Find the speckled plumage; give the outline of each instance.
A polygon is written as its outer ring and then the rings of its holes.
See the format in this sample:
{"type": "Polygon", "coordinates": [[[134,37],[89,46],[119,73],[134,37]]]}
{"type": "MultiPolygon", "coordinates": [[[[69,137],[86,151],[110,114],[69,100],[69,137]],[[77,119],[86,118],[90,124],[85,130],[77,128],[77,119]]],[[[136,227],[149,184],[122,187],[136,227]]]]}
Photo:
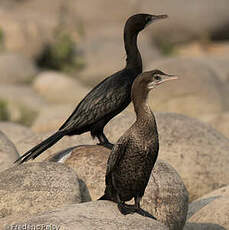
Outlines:
{"type": "MultiPolygon", "coordinates": [[[[137,196],[142,197],[144,193],[146,187],[152,170],[157,158],[159,147],[159,145],[157,129],[153,114],[151,120],[145,123],[141,122],[141,123],[136,122],[118,141],[113,149],[108,161],[107,166],[106,179],[106,183],[108,186],[105,193],[110,193],[108,188],[111,186],[116,190],[120,197],[121,201],[128,201],[137,196]]],[[[113,200],[117,202],[117,198],[112,195],[111,197],[115,199],[113,200]]]]}
{"type": "Polygon", "coordinates": [[[106,186],[104,194],[100,199],[103,200],[110,200],[117,202],[121,213],[126,214],[136,211],[142,213],[142,209],[140,207],[140,201],[143,196],[151,174],[152,170],[157,159],[159,148],[159,142],[156,122],[154,116],[147,103],[147,97],[150,90],[165,81],[176,78],[157,70],[146,72],[137,77],[132,86],[132,100],[134,105],[136,116],[136,121],[120,138],[112,150],[107,163],[106,180],[105,178],[106,186]],[[132,199],[133,197],[135,200],[135,205],[131,207],[124,204],[124,202],[132,199]]]}

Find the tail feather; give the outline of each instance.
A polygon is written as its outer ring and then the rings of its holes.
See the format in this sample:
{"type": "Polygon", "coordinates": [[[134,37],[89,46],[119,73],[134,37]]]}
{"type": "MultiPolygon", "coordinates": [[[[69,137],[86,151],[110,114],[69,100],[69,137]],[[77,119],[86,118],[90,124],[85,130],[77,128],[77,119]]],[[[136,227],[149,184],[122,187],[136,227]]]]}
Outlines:
{"type": "Polygon", "coordinates": [[[53,145],[65,135],[63,132],[59,131],[58,131],[43,141],[39,144],[34,147],[25,153],[13,163],[23,164],[22,163],[27,161],[31,159],[35,159],[38,156],[43,152],[49,148],[53,145]]]}

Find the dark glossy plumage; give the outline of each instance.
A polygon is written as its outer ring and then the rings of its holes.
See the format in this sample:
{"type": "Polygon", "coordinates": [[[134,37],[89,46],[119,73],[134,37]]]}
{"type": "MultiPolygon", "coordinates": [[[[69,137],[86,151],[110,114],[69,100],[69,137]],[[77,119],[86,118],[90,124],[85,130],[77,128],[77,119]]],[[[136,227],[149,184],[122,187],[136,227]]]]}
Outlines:
{"type": "Polygon", "coordinates": [[[107,78],[90,91],[86,97],[82,100],[70,116],[58,131],[38,145],[33,148],[20,157],[16,162],[22,163],[30,159],[34,159],[44,151],[54,144],[65,135],[78,135],[88,131],[91,132],[92,137],[97,137],[100,144],[110,148],[113,146],[107,139],[103,132],[104,126],[115,116],[128,106],[131,100],[130,96],[132,83],[138,74],[142,72],[142,59],[137,47],[137,35],[142,30],[151,22],[157,19],[166,18],[166,15],[155,16],[146,14],[138,14],[130,17],[126,22],[124,30],[124,37],[125,49],[127,54],[126,67],[122,70],[114,74],[107,78]]]}
{"type": "Polygon", "coordinates": [[[157,158],[159,149],[159,142],[156,122],[154,116],[146,102],[149,91],[163,82],[174,79],[176,78],[157,70],[142,73],[134,82],[132,89],[132,98],[137,118],[135,122],[123,135],[118,141],[112,150],[107,163],[106,180],[106,188],[104,194],[100,199],[103,200],[110,200],[117,202],[121,213],[126,214],[134,212],[144,213],[140,207],[140,201],[145,191],[152,170],[157,158]],[[126,205],[124,202],[133,199],[135,199],[135,206],[126,205]]]}

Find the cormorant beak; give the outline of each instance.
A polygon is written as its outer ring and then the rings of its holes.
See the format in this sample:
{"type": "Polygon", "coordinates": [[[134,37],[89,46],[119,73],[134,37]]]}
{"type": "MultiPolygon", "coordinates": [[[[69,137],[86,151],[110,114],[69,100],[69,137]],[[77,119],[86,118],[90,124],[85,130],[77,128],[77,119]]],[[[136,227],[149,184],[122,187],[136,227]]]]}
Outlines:
{"type": "Polygon", "coordinates": [[[174,75],[167,74],[163,75],[159,75],[161,76],[161,81],[157,83],[159,84],[163,83],[167,81],[174,80],[178,79],[178,76],[174,75]]]}
{"type": "Polygon", "coordinates": [[[169,16],[165,14],[161,15],[151,15],[151,20],[145,25],[147,26],[154,22],[154,21],[162,19],[165,19],[169,16]]]}

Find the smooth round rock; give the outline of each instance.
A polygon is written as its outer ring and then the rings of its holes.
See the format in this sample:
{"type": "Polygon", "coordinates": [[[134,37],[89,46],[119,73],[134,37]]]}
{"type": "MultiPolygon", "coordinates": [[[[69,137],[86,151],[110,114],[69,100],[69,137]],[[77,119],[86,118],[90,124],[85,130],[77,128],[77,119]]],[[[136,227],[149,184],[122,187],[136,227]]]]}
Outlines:
{"type": "Polygon", "coordinates": [[[0,171],[2,171],[12,166],[13,162],[19,157],[19,155],[14,144],[11,141],[2,131],[1,126],[0,127],[0,171]]]}
{"type": "Polygon", "coordinates": [[[183,180],[190,194],[190,200],[195,199],[211,191],[221,187],[229,183],[229,174],[225,174],[228,168],[229,162],[229,157],[228,153],[229,149],[229,140],[214,129],[198,120],[192,119],[182,115],[167,113],[158,113],[156,116],[158,126],[160,142],[160,147],[159,158],[169,162],[177,171],[183,180]]]}
{"type": "Polygon", "coordinates": [[[183,182],[181,178],[174,168],[170,165],[164,161],[157,160],[144,194],[142,201],[142,208],[153,214],[158,220],[168,226],[170,230],[182,230],[184,226],[188,209],[188,199],[189,195],[183,182]]]}
{"type": "MultiPolygon", "coordinates": [[[[177,230],[182,229],[185,223],[188,206],[188,193],[180,177],[172,167],[166,163],[161,161],[157,161],[146,189],[141,205],[142,208],[150,213],[157,218],[157,220],[170,227],[170,229],[177,230]]],[[[109,156],[110,150],[101,146],[83,145],[75,148],[70,148],[56,154],[46,160],[52,161],[61,162],[74,169],[81,180],[86,184],[92,199],[92,200],[96,200],[104,194],[105,186],[105,177],[107,160],[109,156]]]]}
{"type": "Polygon", "coordinates": [[[145,217],[141,216],[137,214],[129,215],[125,216],[120,213],[115,203],[108,201],[94,201],[80,204],[76,204],[63,207],[59,208],[54,211],[34,216],[33,217],[21,222],[19,219],[7,224],[10,225],[14,224],[22,226],[26,224],[27,226],[42,225],[50,225],[50,223],[57,228],[60,227],[61,230],[98,230],[96,229],[105,230],[114,230],[118,229],[123,230],[152,230],[150,229],[159,230],[168,230],[168,228],[164,225],[158,221],[145,217]]]}
{"type": "Polygon", "coordinates": [[[71,169],[62,164],[50,162],[43,162],[41,163],[34,163],[24,164],[10,168],[0,173],[0,217],[6,217],[10,215],[21,215],[19,216],[36,214],[69,204],[81,202],[81,197],[78,178],[75,172],[71,169]]]}
{"type": "Polygon", "coordinates": [[[229,212],[229,186],[226,186],[205,195],[197,200],[193,201],[189,206],[189,210],[188,215],[189,219],[185,226],[184,230],[215,230],[228,229],[229,227],[229,220],[228,216],[229,212]]]}

